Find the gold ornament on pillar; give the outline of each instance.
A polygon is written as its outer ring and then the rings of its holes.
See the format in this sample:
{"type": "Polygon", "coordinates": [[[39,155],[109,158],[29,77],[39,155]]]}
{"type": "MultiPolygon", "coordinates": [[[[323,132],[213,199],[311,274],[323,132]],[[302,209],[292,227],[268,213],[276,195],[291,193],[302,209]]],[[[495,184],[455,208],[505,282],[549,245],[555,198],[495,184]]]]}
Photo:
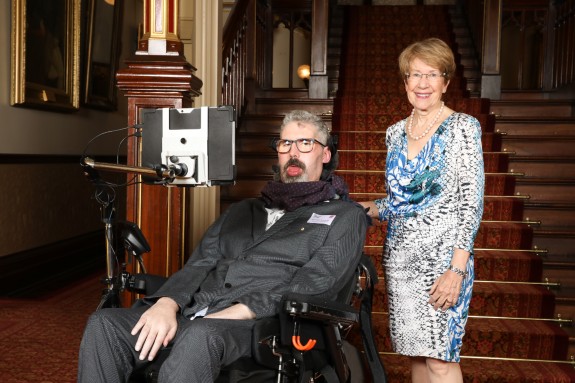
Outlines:
{"type": "Polygon", "coordinates": [[[137,55],[181,55],[183,51],[183,47],[178,35],[179,0],[144,0],[144,12],[143,33],[138,45],[137,55]]]}

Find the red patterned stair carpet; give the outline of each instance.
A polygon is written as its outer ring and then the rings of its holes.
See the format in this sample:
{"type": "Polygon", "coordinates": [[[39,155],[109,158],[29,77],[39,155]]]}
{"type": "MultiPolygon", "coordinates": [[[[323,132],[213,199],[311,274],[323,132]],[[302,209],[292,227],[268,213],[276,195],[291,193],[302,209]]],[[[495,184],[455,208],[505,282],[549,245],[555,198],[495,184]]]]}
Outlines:
{"type": "Polygon", "coordinates": [[[103,287],[99,280],[105,273],[99,273],[55,292],[32,299],[14,299],[0,298],[0,383],[71,383],[76,382],[78,350],[82,334],[87,318],[98,306],[103,287]]]}
{"type": "MultiPolygon", "coordinates": [[[[528,319],[554,318],[555,294],[541,286],[512,282],[540,282],[542,274],[542,257],[532,251],[532,228],[522,221],[523,200],[515,197],[515,176],[508,173],[508,153],[501,153],[500,136],[493,132],[495,119],[489,112],[489,99],[468,98],[461,66],[446,93],[446,104],[454,110],[474,115],[482,125],[486,181],[485,211],[476,242],[476,279],[467,331],[463,341],[462,366],[465,382],[575,382],[575,370],[570,364],[546,362],[567,360],[568,337],[565,331],[552,321],[528,319]],[[514,358],[514,361],[496,358],[514,358]]],[[[457,50],[450,24],[448,8],[444,6],[350,6],[346,11],[347,18],[338,91],[334,106],[333,129],[339,135],[340,164],[338,173],[347,181],[356,201],[385,196],[385,131],[388,126],[408,116],[412,108],[406,99],[404,87],[397,68],[397,58],[402,50],[413,41],[433,36],[441,38],[457,50]]],[[[373,317],[375,337],[391,383],[410,382],[408,359],[392,353],[388,332],[387,304],[381,264],[381,254],[387,226],[382,224],[369,228],[365,249],[377,265],[381,283],[377,286],[373,317]]],[[[359,339],[354,331],[352,341],[359,345],[359,339]]]]}

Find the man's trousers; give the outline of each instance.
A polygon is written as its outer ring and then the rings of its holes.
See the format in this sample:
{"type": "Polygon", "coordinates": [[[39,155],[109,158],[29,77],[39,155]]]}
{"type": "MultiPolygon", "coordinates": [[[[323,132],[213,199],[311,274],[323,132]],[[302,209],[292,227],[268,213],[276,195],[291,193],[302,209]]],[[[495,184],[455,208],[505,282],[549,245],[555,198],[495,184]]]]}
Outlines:
{"type": "MultiPolygon", "coordinates": [[[[162,365],[159,376],[159,382],[179,383],[177,382],[198,383],[213,382],[219,374],[220,368],[244,356],[251,357],[252,331],[255,321],[251,320],[198,319],[190,320],[178,314],[178,328],[174,339],[170,345],[172,349],[168,357],[162,365]]],[[[131,335],[132,329],[148,306],[135,308],[110,308],[98,310],[89,318],[80,347],[78,373],[78,383],[114,383],[126,382],[133,369],[149,363],[147,360],[141,361],[135,347],[138,335],[131,335]]]]}

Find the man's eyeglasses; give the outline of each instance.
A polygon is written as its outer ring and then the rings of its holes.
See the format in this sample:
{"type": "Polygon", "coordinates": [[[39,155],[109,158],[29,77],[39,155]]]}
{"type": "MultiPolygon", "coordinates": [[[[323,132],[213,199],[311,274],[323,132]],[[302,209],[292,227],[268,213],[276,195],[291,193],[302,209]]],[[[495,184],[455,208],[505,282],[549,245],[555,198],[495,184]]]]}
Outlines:
{"type": "Polygon", "coordinates": [[[313,138],[298,138],[300,139],[293,140],[279,139],[275,140],[275,148],[277,152],[282,154],[287,153],[291,150],[292,144],[295,142],[298,150],[302,153],[307,153],[312,151],[316,142],[323,147],[326,147],[326,145],[313,138]]]}
{"type": "Polygon", "coordinates": [[[428,81],[434,83],[434,82],[438,82],[441,78],[446,76],[446,73],[443,73],[434,72],[425,74],[421,73],[407,73],[405,74],[406,78],[407,81],[413,83],[418,83],[423,79],[421,78],[426,77],[428,81]]]}

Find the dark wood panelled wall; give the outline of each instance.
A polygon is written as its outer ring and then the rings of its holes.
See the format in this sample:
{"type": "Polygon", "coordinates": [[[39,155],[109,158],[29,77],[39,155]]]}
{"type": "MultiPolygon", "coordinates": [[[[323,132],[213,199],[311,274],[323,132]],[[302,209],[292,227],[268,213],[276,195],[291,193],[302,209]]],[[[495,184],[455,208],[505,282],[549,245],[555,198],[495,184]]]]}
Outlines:
{"type": "Polygon", "coordinates": [[[482,70],[482,80],[488,80],[484,86],[489,92],[481,96],[498,99],[497,90],[493,88],[493,75],[503,75],[501,66],[507,65],[507,70],[502,70],[514,77],[503,81],[499,90],[504,89],[523,90],[530,89],[551,90],[569,86],[575,79],[575,0],[486,0],[482,1],[468,0],[459,1],[465,8],[476,49],[481,56],[482,70]],[[515,35],[516,41],[505,41],[508,34],[515,35]],[[507,46],[503,51],[501,45],[507,46]]]}

